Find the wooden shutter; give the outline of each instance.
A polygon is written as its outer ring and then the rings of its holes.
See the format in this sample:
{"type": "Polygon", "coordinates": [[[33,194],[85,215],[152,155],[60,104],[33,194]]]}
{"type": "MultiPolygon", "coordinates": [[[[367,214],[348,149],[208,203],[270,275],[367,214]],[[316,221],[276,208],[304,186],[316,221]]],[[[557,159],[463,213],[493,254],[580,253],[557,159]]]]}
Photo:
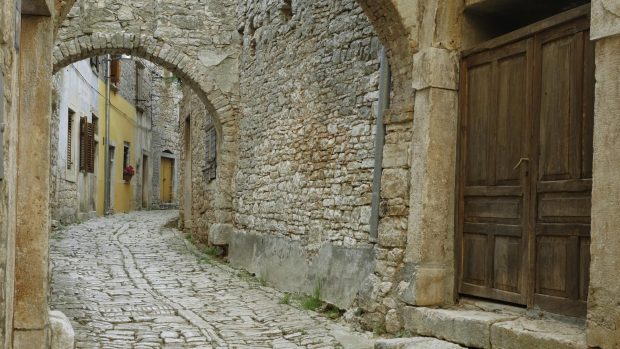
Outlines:
{"type": "Polygon", "coordinates": [[[87,123],[87,142],[88,146],[87,157],[87,162],[86,171],[89,173],[94,173],[94,161],[96,149],[94,136],[95,132],[95,123],[87,123]]]}
{"type": "Polygon", "coordinates": [[[73,129],[73,122],[74,114],[70,109],[69,111],[68,117],[67,132],[67,169],[71,169],[72,168],[73,160],[72,151],[73,129]]]}
{"type": "Polygon", "coordinates": [[[80,172],[86,172],[87,168],[87,154],[89,150],[87,132],[88,126],[87,117],[81,117],[80,120],[79,148],[79,154],[80,172]]]}

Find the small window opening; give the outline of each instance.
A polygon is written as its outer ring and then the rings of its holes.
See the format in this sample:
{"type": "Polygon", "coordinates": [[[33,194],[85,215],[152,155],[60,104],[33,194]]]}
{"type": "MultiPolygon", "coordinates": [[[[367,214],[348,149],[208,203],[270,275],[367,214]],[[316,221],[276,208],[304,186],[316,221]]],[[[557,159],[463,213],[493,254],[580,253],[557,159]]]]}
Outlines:
{"type": "Polygon", "coordinates": [[[130,143],[128,142],[124,142],[123,153],[123,167],[125,168],[130,165],[130,143]]]}
{"type": "Polygon", "coordinates": [[[212,125],[207,131],[206,137],[206,160],[205,175],[208,181],[210,181],[216,178],[217,162],[217,134],[215,129],[212,125]]]}
{"type": "Polygon", "coordinates": [[[95,135],[98,135],[99,133],[99,119],[97,115],[93,114],[92,113],[92,117],[93,131],[95,135]]]}
{"type": "Polygon", "coordinates": [[[96,73],[100,72],[99,71],[99,58],[96,56],[90,58],[90,63],[92,70],[96,73]]]}

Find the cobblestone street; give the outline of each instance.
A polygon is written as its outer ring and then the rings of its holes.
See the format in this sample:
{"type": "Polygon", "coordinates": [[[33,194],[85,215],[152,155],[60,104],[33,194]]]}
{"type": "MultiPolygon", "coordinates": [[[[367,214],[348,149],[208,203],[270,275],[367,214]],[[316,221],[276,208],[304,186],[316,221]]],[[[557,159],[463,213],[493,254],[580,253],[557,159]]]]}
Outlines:
{"type": "Polygon", "coordinates": [[[177,211],[152,211],[118,215],[108,218],[100,218],[56,232],[51,242],[52,284],[51,308],[64,312],[71,320],[76,333],[76,348],[337,348],[341,347],[362,348],[368,346],[368,341],[342,326],[315,313],[278,303],[284,297],[281,292],[265,287],[224,264],[202,261],[188,249],[178,231],[162,227],[175,216],[177,211]]]}

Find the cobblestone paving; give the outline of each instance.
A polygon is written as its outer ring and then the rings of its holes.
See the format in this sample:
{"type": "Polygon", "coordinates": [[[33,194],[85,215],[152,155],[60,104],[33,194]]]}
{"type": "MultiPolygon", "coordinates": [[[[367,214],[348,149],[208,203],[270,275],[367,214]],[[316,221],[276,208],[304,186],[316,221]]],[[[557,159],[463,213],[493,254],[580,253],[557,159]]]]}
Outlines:
{"type": "Polygon", "coordinates": [[[134,213],[92,220],[56,233],[51,241],[52,287],[51,308],[63,311],[71,320],[76,331],[76,348],[335,348],[352,346],[338,341],[343,337],[361,338],[339,325],[316,314],[278,303],[283,295],[279,292],[242,277],[233,269],[217,263],[205,263],[189,251],[177,231],[162,226],[175,217],[177,211],[151,211],[134,213]]]}

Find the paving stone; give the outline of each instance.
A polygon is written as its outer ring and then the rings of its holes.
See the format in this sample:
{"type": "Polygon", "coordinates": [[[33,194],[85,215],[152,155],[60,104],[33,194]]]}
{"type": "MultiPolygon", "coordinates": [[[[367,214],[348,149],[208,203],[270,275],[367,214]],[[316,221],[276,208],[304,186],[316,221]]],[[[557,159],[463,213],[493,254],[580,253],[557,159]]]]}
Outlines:
{"type": "Polygon", "coordinates": [[[316,314],[278,303],[282,297],[282,293],[238,276],[238,272],[222,264],[201,262],[187,247],[177,231],[162,226],[177,215],[177,211],[149,211],[98,218],[67,228],[59,234],[61,238],[51,240],[52,286],[51,308],[61,310],[69,317],[75,330],[76,348],[320,348],[349,348],[351,342],[362,343],[360,348],[373,347],[367,337],[348,328],[316,314]]]}

